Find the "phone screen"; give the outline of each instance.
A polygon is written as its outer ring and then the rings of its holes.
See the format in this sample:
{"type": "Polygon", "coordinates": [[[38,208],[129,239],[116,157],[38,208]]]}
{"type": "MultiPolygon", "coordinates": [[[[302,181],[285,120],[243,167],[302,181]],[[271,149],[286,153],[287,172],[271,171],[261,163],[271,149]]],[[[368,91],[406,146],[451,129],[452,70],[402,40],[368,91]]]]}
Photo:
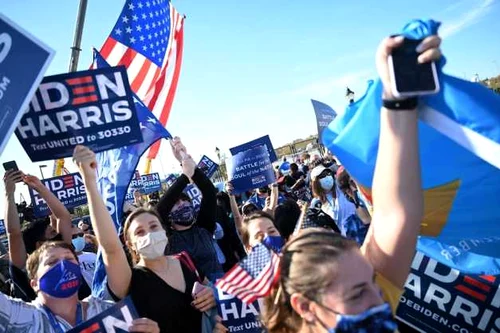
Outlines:
{"type": "Polygon", "coordinates": [[[416,48],[421,42],[423,40],[417,40],[405,39],[402,46],[392,51],[392,58],[395,82],[395,87],[399,93],[428,92],[432,92],[436,91],[436,85],[432,63],[419,64],[417,59],[419,54],[417,53],[416,48]]]}
{"type": "Polygon", "coordinates": [[[4,170],[7,171],[11,170],[18,171],[18,167],[16,161],[11,161],[3,163],[4,170]]]}

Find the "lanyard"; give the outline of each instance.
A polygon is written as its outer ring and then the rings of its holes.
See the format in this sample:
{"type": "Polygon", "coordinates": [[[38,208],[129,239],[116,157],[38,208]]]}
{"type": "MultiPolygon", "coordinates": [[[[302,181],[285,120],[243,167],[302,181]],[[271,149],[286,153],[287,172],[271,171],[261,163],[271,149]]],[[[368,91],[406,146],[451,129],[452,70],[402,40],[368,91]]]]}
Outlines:
{"type": "MultiPolygon", "coordinates": [[[[43,307],[48,317],[50,323],[56,333],[63,333],[66,331],[61,327],[61,323],[57,320],[55,315],[53,313],[48,307],[44,305],[43,307]]],[[[75,327],[82,323],[83,319],[83,312],[81,304],[78,301],[76,312],[76,320],[75,327]]]]}

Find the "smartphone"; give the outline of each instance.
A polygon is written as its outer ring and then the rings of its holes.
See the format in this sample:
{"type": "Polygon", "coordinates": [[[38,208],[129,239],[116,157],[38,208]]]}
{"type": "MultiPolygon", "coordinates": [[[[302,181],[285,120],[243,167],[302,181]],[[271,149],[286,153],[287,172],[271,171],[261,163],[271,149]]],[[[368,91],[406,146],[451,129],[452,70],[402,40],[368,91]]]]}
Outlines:
{"type": "Polygon", "coordinates": [[[422,40],[414,40],[405,38],[403,44],[398,48],[394,49],[389,57],[389,70],[392,84],[391,89],[394,96],[400,98],[431,94],[439,92],[440,87],[435,62],[420,64],[417,59],[420,54],[415,50],[422,40]]]}
{"type": "Polygon", "coordinates": [[[193,298],[196,295],[204,289],[204,286],[197,281],[196,281],[193,286],[192,293],[193,298]]]}
{"type": "Polygon", "coordinates": [[[16,161],[10,161],[8,162],[3,163],[4,170],[7,171],[11,170],[15,171],[19,171],[16,161]]]}

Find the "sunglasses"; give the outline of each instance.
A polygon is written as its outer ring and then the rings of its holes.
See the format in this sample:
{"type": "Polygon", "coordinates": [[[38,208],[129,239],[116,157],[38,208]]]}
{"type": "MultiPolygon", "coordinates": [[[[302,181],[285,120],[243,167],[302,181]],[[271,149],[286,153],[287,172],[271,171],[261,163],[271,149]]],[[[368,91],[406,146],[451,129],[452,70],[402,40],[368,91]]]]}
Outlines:
{"type": "Polygon", "coordinates": [[[250,206],[244,207],[243,212],[242,210],[243,215],[249,215],[259,210],[255,207],[251,205],[250,206]]]}
{"type": "Polygon", "coordinates": [[[334,174],[333,173],[331,170],[324,170],[318,177],[318,179],[321,179],[334,174]]]}
{"type": "Polygon", "coordinates": [[[74,234],[72,235],[72,239],[75,239],[79,237],[84,237],[84,233],[77,233],[79,234],[74,234]]]}

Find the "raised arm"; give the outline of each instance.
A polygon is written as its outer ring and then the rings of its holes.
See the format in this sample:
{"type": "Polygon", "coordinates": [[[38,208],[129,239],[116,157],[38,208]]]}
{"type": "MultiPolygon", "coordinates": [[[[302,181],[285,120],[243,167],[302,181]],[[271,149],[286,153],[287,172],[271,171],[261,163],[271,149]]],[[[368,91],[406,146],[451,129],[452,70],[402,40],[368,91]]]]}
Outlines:
{"type": "Polygon", "coordinates": [[[31,175],[27,175],[22,178],[26,185],[38,192],[45,201],[48,207],[52,213],[51,220],[55,218],[55,230],[62,235],[63,241],[71,245],[72,239],[72,231],[71,216],[69,212],[59,199],[35,176],[31,175]]]}
{"type": "Polygon", "coordinates": [[[210,234],[214,233],[216,226],[216,209],[217,205],[216,198],[216,190],[214,186],[208,177],[204,173],[200,168],[196,168],[192,177],[194,184],[199,188],[202,195],[202,200],[197,220],[197,225],[208,230],[210,234]]]}
{"type": "Polygon", "coordinates": [[[241,230],[243,217],[240,213],[236,200],[236,199],[233,193],[233,186],[231,182],[227,182],[225,187],[230,199],[230,204],[231,210],[237,233],[241,236],[241,230]]]}
{"type": "MultiPolygon", "coordinates": [[[[373,183],[374,210],[371,227],[363,248],[366,255],[377,271],[397,286],[403,287],[409,272],[411,262],[415,253],[417,238],[423,216],[423,194],[421,186],[421,175],[418,146],[417,109],[393,111],[382,107],[381,114],[379,147],[373,183]]],[[[377,67],[384,86],[384,99],[391,100],[395,99],[390,90],[390,81],[387,63],[388,56],[394,48],[399,46],[403,41],[402,37],[388,38],[382,42],[377,53],[377,67]]],[[[441,41],[436,35],[424,40],[421,48],[423,52],[419,57],[419,62],[426,62],[438,59],[440,55],[439,46],[441,41]]]]}
{"type": "Polygon", "coordinates": [[[20,222],[14,197],[15,193],[16,183],[22,180],[23,175],[21,171],[8,170],[4,175],[5,197],[5,224],[9,247],[9,257],[12,264],[20,269],[24,269],[26,263],[27,255],[22,235],[20,222]]]}
{"type": "Polygon", "coordinates": [[[97,239],[101,247],[104,262],[108,279],[108,285],[115,296],[121,299],[127,295],[131,279],[131,269],[129,265],[115,226],[103,200],[98,190],[96,179],[96,169],[97,163],[95,155],[91,150],[83,146],[76,146],[74,152],[73,159],[78,166],[84,182],[87,194],[90,219],[97,239]]]}

